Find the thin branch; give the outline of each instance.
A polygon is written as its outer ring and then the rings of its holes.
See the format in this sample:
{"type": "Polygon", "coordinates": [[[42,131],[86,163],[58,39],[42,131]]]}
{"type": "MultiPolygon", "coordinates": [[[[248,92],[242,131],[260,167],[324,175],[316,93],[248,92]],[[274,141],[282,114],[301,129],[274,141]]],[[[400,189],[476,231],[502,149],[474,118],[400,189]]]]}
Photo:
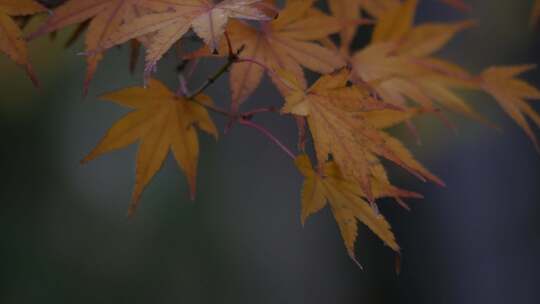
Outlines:
{"type": "Polygon", "coordinates": [[[278,111],[275,106],[268,106],[270,107],[259,108],[255,109],[245,112],[242,113],[242,117],[250,117],[256,114],[263,113],[267,113],[269,112],[274,113],[278,111]]]}
{"type": "Polygon", "coordinates": [[[226,39],[229,55],[235,54],[234,53],[231,40],[229,36],[227,30],[226,32],[225,30],[224,35],[226,39]]]}
{"type": "Polygon", "coordinates": [[[192,99],[196,96],[202,93],[218,79],[224,74],[226,73],[233,62],[229,60],[226,64],[221,67],[216,73],[208,78],[198,89],[193,92],[187,99],[192,99]]]}
{"type": "Polygon", "coordinates": [[[192,99],[203,92],[210,86],[218,79],[227,72],[232,65],[238,60],[238,55],[243,51],[244,47],[241,47],[234,53],[229,54],[227,62],[213,75],[208,78],[195,92],[190,95],[187,99],[192,99]]]}
{"type": "MultiPolygon", "coordinates": [[[[240,53],[244,50],[245,46],[243,45],[235,52],[232,47],[231,41],[227,33],[225,33],[229,54],[226,63],[221,67],[211,76],[196,90],[185,98],[197,103],[204,107],[209,111],[229,117],[228,128],[232,127],[235,122],[255,129],[268,138],[278,146],[290,157],[294,160],[296,157],[294,153],[288,148],[267,129],[251,121],[254,115],[260,113],[277,112],[277,109],[273,106],[255,109],[244,113],[239,113],[234,110],[228,111],[213,105],[203,103],[196,99],[197,96],[202,93],[218,79],[227,72],[234,63],[243,62],[249,62],[261,65],[266,70],[270,70],[263,64],[251,59],[240,59],[239,57],[240,53]]],[[[180,85],[179,92],[187,92],[184,78],[180,76],[180,85]]]]}
{"type": "Polygon", "coordinates": [[[242,119],[238,121],[241,124],[252,128],[255,129],[264,135],[268,138],[278,146],[290,157],[294,160],[296,157],[294,153],[288,148],[267,129],[249,120],[243,119],[242,119]]]}

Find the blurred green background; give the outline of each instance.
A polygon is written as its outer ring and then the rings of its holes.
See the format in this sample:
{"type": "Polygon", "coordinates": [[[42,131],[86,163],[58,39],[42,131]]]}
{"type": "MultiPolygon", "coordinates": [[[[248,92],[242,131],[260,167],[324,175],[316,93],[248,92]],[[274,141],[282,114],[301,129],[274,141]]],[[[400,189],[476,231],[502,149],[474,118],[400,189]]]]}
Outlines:
{"type": "MultiPolygon", "coordinates": [[[[410,201],[412,212],[404,211],[390,201],[381,203],[381,208],[392,223],[403,251],[402,274],[394,275],[394,254],[362,226],[359,232],[357,255],[365,270],[358,269],[349,259],[329,210],[317,214],[301,227],[299,216],[301,178],[288,157],[254,130],[237,127],[217,142],[202,134],[197,200],[189,201],[185,178],[170,158],[144,194],[135,219],[125,218],[134,179],[135,146],[107,155],[82,167],[78,162],[126,110],[107,102],[98,101],[97,95],[131,85],[141,85],[142,73],[128,74],[128,48],[110,50],[99,68],[87,98],[81,96],[85,67],[81,42],[66,50],[62,48],[70,30],[61,33],[55,42],[45,38],[30,42],[31,57],[43,86],[37,90],[18,67],[0,55],[0,134],[2,138],[0,165],[0,303],[432,303],[539,303],[538,280],[540,245],[539,191],[540,157],[522,131],[509,120],[492,100],[481,94],[467,94],[472,104],[504,129],[502,133],[456,116],[450,116],[460,129],[457,136],[433,118],[418,121],[423,144],[419,147],[403,129],[396,130],[423,163],[447,182],[446,189],[421,183],[399,170],[390,170],[395,184],[425,194],[423,201],[410,201]]],[[[489,65],[540,62],[540,32],[527,26],[532,1],[469,1],[474,10],[468,15],[454,11],[434,0],[423,0],[419,10],[418,21],[475,18],[480,25],[459,35],[441,55],[478,72],[489,65]]],[[[287,119],[261,115],[256,121],[270,129],[290,147],[296,144],[295,124],[287,119]]],[[[245,108],[282,103],[279,96],[266,79],[245,108]]],[[[156,77],[175,87],[177,59],[172,53],[160,63],[156,77]]],[[[225,77],[208,91],[219,105],[230,101],[225,77]]],[[[221,63],[211,60],[203,62],[192,81],[194,88],[221,63]]],[[[540,71],[526,74],[528,80],[540,87],[540,71]]],[[[218,116],[215,122],[221,127],[226,122],[218,116]]]]}

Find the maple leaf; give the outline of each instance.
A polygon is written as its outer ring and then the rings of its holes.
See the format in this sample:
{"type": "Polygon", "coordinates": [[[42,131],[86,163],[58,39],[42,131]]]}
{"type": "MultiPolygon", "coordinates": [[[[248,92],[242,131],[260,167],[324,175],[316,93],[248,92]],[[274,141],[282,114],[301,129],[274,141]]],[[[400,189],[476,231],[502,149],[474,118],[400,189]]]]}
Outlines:
{"type": "MultiPolygon", "coordinates": [[[[327,0],[330,11],[333,16],[342,20],[351,20],[360,18],[360,8],[363,2],[364,1],[358,0],[349,1],[347,0],[327,0]]],[[[348,51],[356,34],[358,28],[354,27],[343,27],[340,32],[340,49],[343,53],[348,54],[348,51]]]]}
{"type": "Polygon", "coordinates": [[[535,65],[519,65],[515,66],[498,66],[488,68],[482,72],[480,76],[483,89],[493,96],[507,114],[524,130],[527,135],[533,142],[540,152],[540,147],[537,139],[527,121],[527,117],[531,119],[537,126],[540,126],[540,115],[524,100],[529,99],[540,99],[540,91],[526,82],[515,77],[520,74],[535,68],[535,65]]]}
{"type": "MultiPolygon", "coordinates": [[[[356,184],[345,179],[336,163],[331,161],[324,163],[324,175],[317,173],[313,168],[308,156],[304,154],[297,157],[296,162],[297,167],[305,179],[301,192],[302,206],[301,220],[303,225],[309,215],[317,212],[329,204],[335,219],[338,225],[349,256],[358,264],[355,257],[354,246],[357,235],[357,220],[362,222],[388,246],[398,253],[400,249],[391,230],[390,225],[382,215],[376,212],[363,198],[365,194],[360,191],[356,184]]],[[[372,180],[374,196],[378,198],[387,197],[421,197],[420,195],[393,187],[387,181],[379,180],[372,180]]]]}
{"type": "Polygon", "coordinates": [[[346,178],[359,184],[367,199],[372,203],[374,198],[370,181],[377,174],[372,171],[370,165],[374,155],[385,158],[397,164],[423,180],[427,179],[442,185],[442,181],[422,166],[398,140],[374,127],[359,113],[385,109],[390,106],[369,96],[367,92],[363,92],[359,87],[347,86],[349,71],[344,69],[333,75],[324,75],[315,82],[311,88],[305,90],[303,85],[291,74],[282,72],[282,81],[290,88],[290,94],[286,96],[286,103],[281,112],[307,117],[308,125],[312,135],[318,162],[323,165],[330,155],[341,169],[343,174],[346,178]]]}
{"type": "MultiPolygon", "coordinates": [[[[285,69],[295,75],[302,83],[306,83],[302,67],[321,73],[329,73],[345,65],[345,61],[334,51],[324,47],[312,41],[321,39],[339,31],[342,26],[342,22],[335,18],[324,14],[313,7],[313,0],[288,0],[276,19],[269,22],[262,22],[258,28],[239,22],[231,22],[227,29],[234,50],[244,47],[240,57],[248,61],[235,63],[230,72],[230,84],[232,96],[233,106],[237,106],[247,99],[260,83],[266,67],[270,69],[268,74],[280,91],[284,94],[286,89],[271,71],[281,69],[285,69]]],[[[193,57],[209,55],[208,49],[193,53],[193,57]]],[[[226,54],[226,45],[222,45],[219,53],[226,54]]]]}
{"type": "MultiPolygon", "coordinates": [[[[356,34],[359,25],[362,25],[358,21],[362,20],[361,9],[363,9],[371,15],[376,17],[380,15],[384,12],[391,9],[399,4],[399,0],[327,0],[330,12],[332,16],[342,21],[342,26],[340,32],[340,40],[339,47],[340,51],[344,57],[349,57],[349,50],[356,34]]],[[[320,41],[326,46],[333,48],[335,48],[334,43],[329,39],[324,39],[320,41]]],[[[367,20],[368,23],[373,20],[367,20]]]]}
{"type": "Polygon", "coordinates": [[[368,123],[378,129],[385,129],[390,128],[403,123],[407,122],[413,118],[425,112],[420,108],[408,108],[403,110],[389,109],[378,110],[359,113],[362,117],[368,121],[368,123]]]}
{"type": "Polygon", "coordinates": [[[417,5],[417,0],[407,0],[399,7],[381,16],[375,27],[371,43],[363,49],[355,53],[351,59],[354,77],[357,81],[371,83],[379,96],[384,100],[400,106],[405,106],[409,100],[415,101],[428,110],[433,111],[435,102],[448,109],[484,123],[491,124],[474,111],[453,89],[458,88],[478,88],[477,80],[465,70],[455,64],[433,57],[434,53],[440,49],[457,33],[471,26],[473,22],[469,21],[450,23],[429,23],[413,26],[414,18],[417,5]]]}
{"type": "Polygon", "coordinates": [[[230,18],[254,20],[267,20],[272,19],[254,5],[263,0],[226,0],[214,5],[212,0],[172,0],[164,2],[157,1],[148,7],[158,11],[132,20],[119,27],[114,35],[107,37],[107,42],[101,47],[108,48],[146,34],[153,33],[153,38],[147,50],[146,61],[147,65],[146,70],[147,72],[153,69],[157,62],[170,48],[176,42],[191,28],[213,50],[217,49],[218,44],[224,33],[227,24],[230,18]]]}
{"type": "Polygon", "coordinates": [[[140,197],[144,189],[161,167],[170,149],[178,164],[186,174],[192,199],[195,195],[196,181],[196,174],[199,150],[197,134],[195,127],[213,135],[217,138],[218,134],[216,128],[204,107],[197,103],[207,104],[211,103],[210,98],[201,94],[194,97],[192,101],[182,97],[178,97],[159,81],[150,78],[147,88],[134,87],[125,89],[102,96],[102,99],[110,100],[127,107],[136,109],[126,115],[111,128],[97,146],[82,162],[87,162],[103,154],[127,146],[139,140],[139,147],[136,164],[136,180],[128,215],[134,215],[140,197]]]}
{"type": "Polygon", "coordinates": [[[24,68],[32,81],[36,86],[38,83],[37,79],[28,58],[28,50],[21,30],[11,17],[12,16],[27,16],[46,11],[46,8],[32,0],[0,0],[0,51],[6,54],[13,61],[24,68]]]}
{"type": "Polygon", "coordinates": [[[139,10],[149,6],[148,4],[156,0],[70,0],[54,10],[52,16],[37,30],[27,38],[32,39],[45,34],[53,32],[73,24],[88,22],[90,20],[87,26],[80,27],[77,31],[83,31],[86,29],[85,42],[87,53],[86,59],[87,65],[87,70],[84,82],[84,90],[86,95],[90,83],[97,69],[99,63],[103,57],[102,51],[93,51],[101,49],[104,43],[113,33],[117,31],[121,24],[126,21],[140,15],[139,10]]]}

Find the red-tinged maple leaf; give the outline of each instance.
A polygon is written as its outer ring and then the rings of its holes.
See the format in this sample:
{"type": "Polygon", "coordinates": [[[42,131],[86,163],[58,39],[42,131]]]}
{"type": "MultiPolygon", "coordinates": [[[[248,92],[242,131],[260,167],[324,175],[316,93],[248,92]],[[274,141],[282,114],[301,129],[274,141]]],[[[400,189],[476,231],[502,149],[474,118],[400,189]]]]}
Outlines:
{"type": "MultiPolygon", "coordinates": [[[[31,39],[61,29],[73,24],[82,23],[90,19],[90,21],[86,30],[86,38],[85,42],[87,51],[100,49],[103,44],[119,27],[124,22],[139,15],[138,9],[144,9],[144,3],[158,0],[70,0],[54,10],[52,16],[35,32],[28,37],[31,39]]],[[[91,81],[103,56],[101,51],[88,53],[86,58],[87,64],[87,70],[84,82],[84,90],[86,95],[91,81]]]]}
{"type": "Polygon", "coordinates": [[[328,159],[330,155],[340,168],[345,178],[358,183],[369,202],[373,202],[373,192],[371,188],[371,181],[374,176],[371,165],[374,156],[382,157],[396,163],[421,179],[428,179],[439,184],[443,185],[442,181],[422,166],[398,140],[383,132],[370,124],[360,113],[389,108],[389,106],[371,97],[359,87],[347,86],[349,71],[345,69],[334,75],[324,75],[307,90],[293,75],[284,72],[280,72],[282,82],[289,87],[289,93],[286,97],[286,103],[281,112],[307,117],[309,129],[312,135],[318,162],[323,165],[328,159]]]}
{"type": "Polygon", "coordinates": [[[224,33],[225,28],[230,18],[254,20],[267,20],[272,19],[255,5],[262,0],[226,0],[216,4],[211,0],[170,0],[165,2],[161,1],[155,1],[148,7],[159,12],[131,20],[118,28],[114,35],[107,37],[107,41],[102,47],[107,48],[146,34],[153,33],[153,38],[147,49],[146,61],[147,65],[146,69],[147,73],[152,70],[157,62],[170,48],[176,42],[191,28],[211,49],[215,50],[224,33]]]}
{"type": "Polygon", "coordinates": [[[27,16],[46,11],[46,8],[32,0],[0,0],[0,51],[6,54],[13,61],[24,68],[35,85],[39,84],[28,58],[28,50],[21,30],[11,17],[12,16],[27,16]]]}
{"type": "MultiPolygon", "coordinates": [[[[357,221],[362,222],[388,246],[398,253],[400,249],[390,226],[384,217],[374,209],[364,200],[365,194],[359,190],[358,186],[344,177],[336,163],[332,161],[323,163],[323,175],[314,170],[307,155],[300,155],[296,160],[297,167],[305,178],[301,194],[302,205],[301,218],[303,224],[310,215],[319,211],[328,204],[339,227],[345,246],[350,257],[359,265],[355,258],[354,247],[357,236],[357,221]]],[[[422,198],[418,194],[393,187],[385,179],[372,179],[372,187],[375,198],[390,197],[407,197],[422,198]]]]}
{"type": "MultiPolygon", "coordinates": [[[[342,27],[342,22],[334,17],[329,16],[312,7],[314,0],[289,0],[284,8],[275,20],[261,23],[259,28],[240,22],[231,22],[227,29],[234,50],[243,48],[241,55],[242,61],[234,64],[230,72],[230,84],[232,96],[233,106],[237,107],[248,98],[259,85],[266,68],[275,85],[284,95],[287,90],[271,71],[284,69],[293,74],[304,84],[306,83],[302,67],[321,73],[329,73],[345,65],[345,61],[333,50],[324,47],[312,41],[321,39],[339,31],[342,27]]],[[[190,58],[211,55],[207,48],[193,54],[190,58]]],[[[222,44],[220,48],[220,54],[226,54],[227,45],[222,44]]]]}
{"type": "Polygon", "coordinates": [[[482,87],[485,91],[493,96],[507,114],[524,130],[527,135],[533,142],[540,152],[540,146],[537,139],[528,122],[527,118],[531,119],[537,126],[540,126],[540,116],[526,101],[526,99],[540,99],[540,91],[526,82],[515,77],[536,67],[533,65],[520,65],[516,66],[501,66],[491,67],[483,71],[480,77],[481,79],[482,87]]]}
{"type": "Polygon", "coordinates": [[[191,100],[177,96],[157,80],[150,79],[147,88],[134,87],[125,89],[102,96],[103,99],[109,100],[135,110],[126,115],[111,128],[97,146],[82,162],[87,162],[103,154],[129,145],[137,141],[139,142],[139,149],[137,154],[136,181],[128,214],[133,216],[142,193],[153,177],[161,167],[170,149],[178,164],[186,174],[192,198],[195,194],[197,165],[199,152],[199,146],[196,127],[213,135],[217,138],[218,134],[215,126],[204,107],[197,103],[211,104],[210,98],[201,94],[196,96],[191,100]]]}

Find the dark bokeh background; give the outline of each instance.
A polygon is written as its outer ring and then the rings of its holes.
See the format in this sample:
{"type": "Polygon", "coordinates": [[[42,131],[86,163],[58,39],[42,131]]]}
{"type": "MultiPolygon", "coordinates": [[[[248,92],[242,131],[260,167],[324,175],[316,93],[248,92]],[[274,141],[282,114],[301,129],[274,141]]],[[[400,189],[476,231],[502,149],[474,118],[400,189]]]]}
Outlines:
{"type": "MultiPolygon", "coordinates": [[[[435,303],[539,303],[538,279],[540,246],[539,203],[540,157],[524,134],[501,111],[492,100],[481,94],[467,94],[473,105],[505,129],[501,133],[461,118],[450,116],[460,129],[457,136],[434,119],[419,120],[423,146],[416,146],[408,134],[400,129],[396,130],[421,160],[448,183],[447,189],[421,183],[398,170],[392,170],[393,181],[400,186],[425,193],[424,201],[411,201],[412,212],[405,212],[389,201],[380,206],[391,221],[403,250],[402,275],[394,275],[393,254],[364,227],[360,228],[357,253],[366,270],[362,271],[348,258],[336,226],[328,209],[312,217],[303,229],[299,220],[301,178],[287,156],[253,130],[237,127],[217,142],[203,134],[197,201],[189,202],[184,177],[170,158],[145,193],[137,216],[130,221],[125,216],[134,178],[135,146],[103,157],[83,167],[78,163],[109,127],[126,110],[95,98],[102,93],[142,82],[140,70],[134,77],[127,72],[127,49],[111,50],[101,65],[88,97],[83,99],[84,58],[76,55],[82,44],[63,51],[62,44],[68,33],[63,33],[55,43],[43,38],[30,44],[33,62],[42,82],[42,88],[36,91],[22,72],[2,55],[0,59],[0,137],[0,303],[435,303]]],[[[458,36],[441,56],[462,63],[474,72],[492,64],[540,62],[540,32],[527,27],[532,1],[469,1],[474,8],[470,16],[452,11],[435,0],[423,0],[418,20],[444,20],[474,17],[480,25],[458,36]]],[[[289,146],[295,146],[295,125],[286,119],[261,116],[256,120],[269,128],[289,146]]],[[[276,92],[266,81],[245,107],[281,102],[276,92]]],[[[158,77],[171,85],[175,85],[174,55],[160,64],[158,77]]],[[[229,101],[226,78],[208,91],[222,105],[229,101]]],[[[220,63],[211,60],[203,64],[193,80],[197,84],[220,63]]],[[[530,81],[540,86],[540,71],[527,74],[530,81]]],[[[225,122],[215,118],[220,127],[225,122]]]]}

